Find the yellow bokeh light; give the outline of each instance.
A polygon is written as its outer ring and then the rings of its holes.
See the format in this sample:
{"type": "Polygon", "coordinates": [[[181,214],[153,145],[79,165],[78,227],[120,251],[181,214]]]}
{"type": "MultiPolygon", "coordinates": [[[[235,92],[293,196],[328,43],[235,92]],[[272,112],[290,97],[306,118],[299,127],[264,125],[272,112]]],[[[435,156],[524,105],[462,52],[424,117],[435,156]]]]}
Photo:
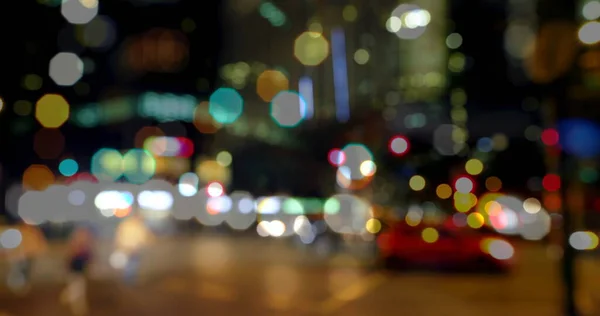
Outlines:
{"type": "Polygon", "coordinates": [[[532,197],[527,199],[523,202],[523,207],[526,212],[532,214],[536,214],[541,211],[542,207],[541,202],[537,199],[532,197]]]}
{"type": "Polygon", "coordinates": [[[488,201],[484,206],[485,213],[489,215],[490,216],[497,216],[502,212],[503,208],[501,204],[496,201],[488,201]]]}
{"type": "Polygon", "coordinates": [[[103,169],[110,174],[121,173],[125,167],[129,167],[131,166],[126,166],[122,155],[117,152],[109,151],[105,153],[107,154],[102,155],[100,159],[100,164],[103,169]]]}
{"type": "Polygon", "coordinates": [[[365,228],[368,232],[372,234],[378,234],[382,227],[381,223],[378,219],[372,218],[366,222],[365,228]]]}
{"type": "Polygon", "coordinates": [[[35,116],[41,125],[47,128],[58,128],[64,124],[68,120],[70,113],[70,107],[67,101],[61,95],[55,94],[46,94],[39,99],[36,104],[35,116]]]}
{"type": "Polygon", "coordinates": [[[306,66],[316,66],[322,63],[329,55],[329,43],[321,33],[313,32],[304,32],[296,38],[294,45],[294,54],[300,63],[306,66]]]}
{"type": "Polygon", "coordinates": [[[422,238],[425,242],[430,243],[434,243],[439,239],[439,235],[438,231],[434,228],[430,227],[423,229],[422,234],[422,238]]]}
{"type": "Polygon", "coordinates": [[[362,162],[359,168],[362,175],[366,177],[370,177],[372,176],[376,173],[376,169],[377,169],[376,165],[373,161],[369,160],[362,162]]]}
{"type": "Polygon", "coordinates": [[[357,64],[361,65],[365,65],[369,61],[370,57],[370,55],[368,51],[364,49],[359,49],[355,52],[354,57],[354,59],[357,64]]]}
{"type": "Polygon", "coordinates": [[[224,167],[227,167],[231,165],[232,161],[232,156],[229,152],[225,151],[221,151],[223,152],[219,152],[216,157],[216,160],[218,164],[224,167]]]}
{"type": "Polygon", "coordinates": [[[420,191],[424,189],[426,185],[426,179],[419,175],[415,175],[410,178],[409,183],[410,188],[415,191],[420,191]]]}
{"type": "Polygon", "coordinates": [[[475,206],[476,206],[478,201],[477,196],[472,193],[467,193],[455,192],[454,195],[454,206],[456,210],[462,213],[468,212],[469,210],[475,206]]]}
{"type": "Polygon", "coordinates": [[[353,5],[348,5],[346,6],[345,6],[342,12],[342,15],[345,21],[350,22],[355,22],[358,16],[358,12],[357,8],[353,5]]]}
{"type": "Polygon", "coordinates": [[[484,224],[485,220],[482,214],[478,213],[472,213],[467,216],[467,222],[468,226],[472,228],[477,229],[481,228],[484,224]]]}
{"type": "Polygon", "coordinates": [[[270,102],[279,92],[285,91],[289,89],[289,81],[285,74],[280,71],[274,70],[266,70],[259,75],[257,79],[256,91],[260,98],[266,102],[270,102]]]}
{"type": "Polygon", "coordinates": [[[585,233],[589,236],[590,243],[588,249],[588,250],[592,250],[597,249],[600,243],[600,239],[597,234],[593,233],[595,232],[589,232],[589,231],[585,233]]]}
{"type": "Polygon", "coordinates": [[[89,9],[92,9],[98,7],[99,1],[97,0],[79,0],[80,3],[85,7],[89,9]]]}
{"type": "Polygon", "coordinates": [[[451,197],[452,195],[452,188],[447,184],[440,184],[436,189],[436,193],[439,198],[443,199],[447,199],[451,197]]]}
{"type": "Polygon", "coordinates": [[[465,171],[471,175],[480,175],[483,170],[484,166],[482,162],[480,160],[476,159],[469,159],[465,165],[465,171]]]}

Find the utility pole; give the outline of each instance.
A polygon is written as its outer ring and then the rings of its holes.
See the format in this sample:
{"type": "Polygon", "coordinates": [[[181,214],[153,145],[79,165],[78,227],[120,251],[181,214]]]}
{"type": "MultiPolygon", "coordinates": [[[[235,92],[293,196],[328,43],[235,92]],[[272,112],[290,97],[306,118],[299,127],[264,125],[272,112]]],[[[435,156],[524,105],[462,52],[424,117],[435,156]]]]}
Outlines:
{"type": "MultiPolygon", "coordinates": [[[[572,81],[574,66],[574,59],[577,54],[576,13],[576,0],[538,0],[539,27],[536,48],[530,67],[530,73],[534,81],[543,85],[544,103],[554,115],[554,125],[570,116],[570,100],[568,91],[572,81]]],[[[561,150],[557,170],[561,177],[562,225],[560,242],[563,250],[561,265],[564,304],[563,315],[568,316],[580,316],[576,302],[576,282],[575,267],[576,251],[569,243],[569,238],[574,230],[573,215],[568,196],[573,160],[566,151],[561,150]]]]}

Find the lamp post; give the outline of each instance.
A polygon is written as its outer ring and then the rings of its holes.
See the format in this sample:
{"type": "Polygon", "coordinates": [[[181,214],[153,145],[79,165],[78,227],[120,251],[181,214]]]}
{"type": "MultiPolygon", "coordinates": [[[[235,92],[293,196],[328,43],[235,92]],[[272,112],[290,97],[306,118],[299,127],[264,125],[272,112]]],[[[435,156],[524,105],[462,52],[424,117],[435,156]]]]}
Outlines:
{"type": "MultiPolygon", "coordinates": [[[[542,86],[545,100],[544,104],[552,114],[553,125],[570,116],[570,99],[568,93],[574,68],[574,59],[577,54],[575,13],[576,9],[576,1],[570,0],[538,0],[538,13],[540,22],[535,51],[529,64],[529,71],[532,79],[542,86]]],[[[572,210],[568,202],[568,194],[573,160],[565,150],[561,150],[557,166],[548,166],[556,168],[561,177],[562,225],[560,242],[562,246],[563,252],[561,263],[561,272],[563,287],[563,315],[570,316],[579,316],[575,295],[576,287],[575,262],[576,252],[574,248],[569,245],[569,238],[574,229],[573,216],[572,210]]]]}

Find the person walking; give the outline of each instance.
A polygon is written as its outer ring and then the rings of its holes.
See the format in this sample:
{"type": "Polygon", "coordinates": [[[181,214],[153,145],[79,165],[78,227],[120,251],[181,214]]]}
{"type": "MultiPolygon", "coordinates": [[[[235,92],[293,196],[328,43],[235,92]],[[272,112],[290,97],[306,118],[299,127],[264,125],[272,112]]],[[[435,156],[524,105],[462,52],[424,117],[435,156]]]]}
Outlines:
{"type": "Polygon", "coordinates": [[[90,228],[85,226],[79,226],[72,232],[68,247],[67,260],[69,274],[67,284],[61,295],[61,300],[64,304],[68,305],[74,315],[87,315],[89,311],[87,299],[87,285],[86,274],[89,263],[91,261],[93,250],[93,244],[94,238],[90,228]]]}

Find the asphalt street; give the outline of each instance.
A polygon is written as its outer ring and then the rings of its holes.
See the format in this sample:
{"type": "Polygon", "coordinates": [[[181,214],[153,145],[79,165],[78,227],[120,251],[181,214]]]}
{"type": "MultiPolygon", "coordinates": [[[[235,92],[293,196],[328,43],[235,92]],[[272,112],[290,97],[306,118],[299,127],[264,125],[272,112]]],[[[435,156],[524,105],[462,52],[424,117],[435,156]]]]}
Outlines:
{"type": "MultiPolygon", "coordinates": [[[[351,254],[342,254],[332,257],[319,256],[313,249],[299,250],[284,242],[273,240],[236,239],[205,236],[193,239],[178,239],[161,241],[146,253],[141,267],[139,284],[127,287],[120,282],[117,271],[108,265],[109,244],[100,246],[96,263],[92,269],[89,284],[89,301],[92,315],[362,315],[407,315],[411,316],[448,315],[496,315],[501,316],[560,315],[560,284],[556,261],[550,260],[543,247],[530,245],[520,247],[520,264],[511,275],[445,274],[426,272],[390,272],[370,268],[368,262],[351,254]]],[[[57,248],[35,265],[35,285],[27,295],[18,296],[3,290],[0,294],[0,315],[25,316],[69,316],[68,310],[59,303],[59,295],[65,276],[61,251],[57,248]]],[[[590,315],[597,315],[599,311],[594,305],[600,298],[592,293],[599,293],[600,265],[591,260],[579,263],[582,289],[578,295],[581,307],[590,315]]]]}

